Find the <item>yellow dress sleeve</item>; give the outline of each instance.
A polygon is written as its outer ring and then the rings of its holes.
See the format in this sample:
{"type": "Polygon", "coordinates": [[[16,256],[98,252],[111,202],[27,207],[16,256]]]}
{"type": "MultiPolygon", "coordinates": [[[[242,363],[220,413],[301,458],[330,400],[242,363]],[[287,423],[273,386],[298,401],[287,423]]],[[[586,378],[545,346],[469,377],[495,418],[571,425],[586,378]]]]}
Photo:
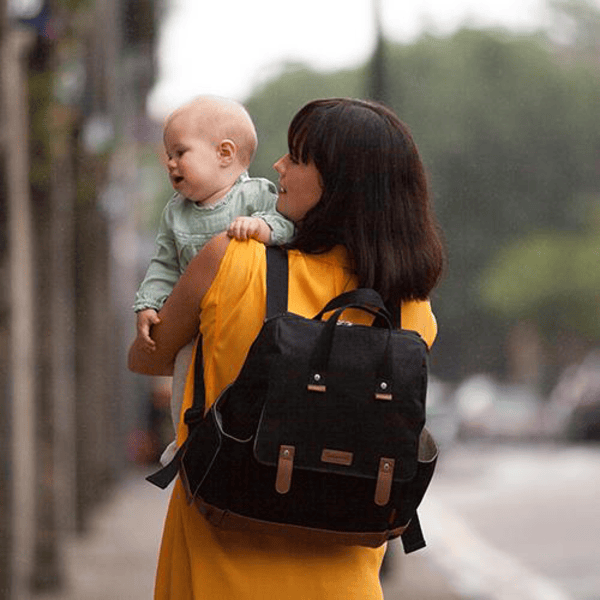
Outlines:
{"type": "Polygon", "coordinates": [[[423,338],[430,349],[436,337],[438,329],[436,319],[432,311],[430,301],[413,301],[405,302],[402,306],[402,328],[418,332],[423,338]]]}

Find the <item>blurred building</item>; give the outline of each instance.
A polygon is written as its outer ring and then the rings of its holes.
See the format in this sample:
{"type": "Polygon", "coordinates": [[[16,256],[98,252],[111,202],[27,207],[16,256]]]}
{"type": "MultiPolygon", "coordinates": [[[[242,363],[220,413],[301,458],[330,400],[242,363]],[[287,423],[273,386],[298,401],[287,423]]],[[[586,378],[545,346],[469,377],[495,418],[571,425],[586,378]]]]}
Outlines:
{"type": "Polygon", "coordinates": [[[0,0],[0,278],[0,592],[0,600],[24,600],[65,584],[62,549],[66,537],[85,531],[91,512],[102,501],[127,466],[125,437],[138,413],[136,384],[125,368],[126,345],[134,333],[130,306],[137,282],[133,208],[143,202],[144,186],[140,184],[140,156],[155,132],[145,113],[146,96],[153,83],[156,9],[154,0],[0,0]]]}

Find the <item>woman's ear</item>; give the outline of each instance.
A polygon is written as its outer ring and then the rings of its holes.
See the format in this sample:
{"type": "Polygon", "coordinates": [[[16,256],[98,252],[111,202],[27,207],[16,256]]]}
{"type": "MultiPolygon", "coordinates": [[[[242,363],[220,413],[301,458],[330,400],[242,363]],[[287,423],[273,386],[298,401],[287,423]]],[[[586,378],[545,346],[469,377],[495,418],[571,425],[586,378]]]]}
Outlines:
{"type": "Polygon", "coordinates": [[[238,148],[234,141],[230,139],[224,139],[219,143],[218,148],[218,154],[220,159],[223,166],[227,166],[231,164],[235,159],[237,155],[238,148]]]}

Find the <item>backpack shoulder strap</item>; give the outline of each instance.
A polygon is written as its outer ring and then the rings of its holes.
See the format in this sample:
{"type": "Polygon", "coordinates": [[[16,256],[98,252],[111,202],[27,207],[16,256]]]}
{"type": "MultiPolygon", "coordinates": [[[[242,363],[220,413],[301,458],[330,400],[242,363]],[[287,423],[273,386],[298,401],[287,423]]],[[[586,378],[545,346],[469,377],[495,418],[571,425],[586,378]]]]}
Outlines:
{"type": "Polygon", "coordinates": [[[266,253],[267,272],[266,281],[267,296],[266,303],[266,318],[270,318],[276,315],[287,312],[288,302],[288,258],[286,250],[278,246],[266,246],[266,253]]]}

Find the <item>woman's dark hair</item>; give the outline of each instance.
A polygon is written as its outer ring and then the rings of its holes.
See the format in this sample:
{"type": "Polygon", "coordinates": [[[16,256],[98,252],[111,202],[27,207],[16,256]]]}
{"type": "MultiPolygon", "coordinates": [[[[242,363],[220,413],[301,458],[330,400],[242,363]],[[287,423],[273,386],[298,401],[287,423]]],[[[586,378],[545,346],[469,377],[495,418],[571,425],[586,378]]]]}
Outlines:
{"type": "Polygon", "coordinates": [[[312,101],[303,107],[292,120],[288,134],[289,153],[292,158],[305,164],[313,161],[322,178],[324,191],[318,204],[309,211],[298,225],[296,236],[289,246],[307,253],[322,253],[341,243],[348,249],[360,286],[375,288],[387,303],[397,303],[402,300],[426,299],[440,278],[445,258],[441,234],[431,207],[425,172],[416,146],[408,129],[390,109],[380,103],[346,98],[333,98],[312,101]]]}

